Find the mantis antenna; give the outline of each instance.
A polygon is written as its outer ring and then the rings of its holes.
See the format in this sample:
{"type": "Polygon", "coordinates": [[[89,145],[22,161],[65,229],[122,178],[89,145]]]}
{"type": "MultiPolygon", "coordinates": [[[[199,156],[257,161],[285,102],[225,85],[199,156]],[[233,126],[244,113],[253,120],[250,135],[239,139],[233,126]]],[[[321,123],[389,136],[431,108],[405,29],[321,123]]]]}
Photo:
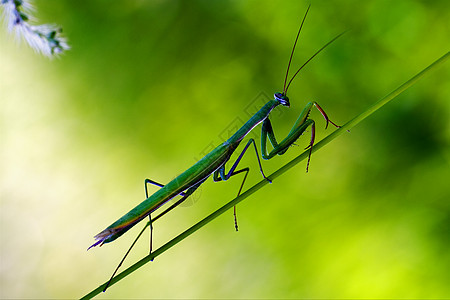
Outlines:
{"type": "MultiPolygon", "coordinates": [[[[287,69],[285,77],[283,90],[283,94],[286,94],[287,88],[286,89],[286,84],[288,76],[291,63],[292,59],[296,46],[298,39],[300,33],[305,20],[311,5],[311,3],[308,7],[306,12],[304,16],[297,34],[291,53],[288,63],[287,69]]],[[[292,82],[292,79],[291,80],[292,82]]]]}
{"type": "Polygon", "coordinates": [[[327,43],[321,48],[312,55],[295,73],[289,81],[287,85],[286,84],[288,76],[290,66],[293,55],[297,42],[300,33],[304,22],[308,13],[309,9],[311,5],[309,5],[301,23],[300,27],[295,40],[291,54],[289,60],[285,78],[283,91],[283,95],[286,95],[288,89],[291,83],[296,76],[300,71],[304,67],[318,54],[337,39],[345,33],[346,31],[342,32],[327,43]]]}

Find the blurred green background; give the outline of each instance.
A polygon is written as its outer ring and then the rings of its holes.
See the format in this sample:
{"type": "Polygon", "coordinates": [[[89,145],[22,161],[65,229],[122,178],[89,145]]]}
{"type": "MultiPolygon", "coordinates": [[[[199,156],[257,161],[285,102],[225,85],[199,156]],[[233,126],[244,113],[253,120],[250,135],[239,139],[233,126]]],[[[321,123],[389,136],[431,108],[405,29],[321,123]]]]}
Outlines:
{"type": "MultiPolygon", "coordinates": [[[[144,199],[144,178],[168,182],[195,162],[208,148],[219,144],[224,135],[275,92],[281,90],[288,57],[298,27],[309,1],[216,1],[60,0],[35,2],[36,15],[41,22],[60,24],[73,49],[55,61],[37,55],[24,43],[17,44],[4,26],[0,32],[1,158],[1,231],[0,294],[2,298],[79,298],[107,280],[143,223],[115,242],[85,252],[94,241],[92,237],[144,199]]],[[[304,162],[238,206],[240,231],[236,233],[230,211],[99,296],[109,298],[450,298],[450,166],[450,70],[448,62],[368,119],[312,156],[309,174],[304,162]]],[[[312,53],[343,30],[351,30],[311,62],[289,88],[291,107],[271,117],[278,137],[286,135],[306,101],[317,100],[335,122],[343,124],[449,50],[450,10],[449,1],[313,1],[293,62],[293,68],[303,63],[312,53]]],[[[237,178],[225,183],[206,182],[189,203],[178,208],[155,224],[154,246],[159,246],[235,196],[241,180],[237,178]]],[[[302,151],[309,141],[309,134],[283,156],[263,163],[268,175],[302,151]]],[[[129,265],[148,253],[148,234],[144,235],[125,265],[129,265]]],[[[242,163],[253,168],[245,187],[261,180],[254,154],[248,154],[242,163]]],[[[334,129],[325,130],[320,113],[313,111],[319,140],[334,129]]]]}

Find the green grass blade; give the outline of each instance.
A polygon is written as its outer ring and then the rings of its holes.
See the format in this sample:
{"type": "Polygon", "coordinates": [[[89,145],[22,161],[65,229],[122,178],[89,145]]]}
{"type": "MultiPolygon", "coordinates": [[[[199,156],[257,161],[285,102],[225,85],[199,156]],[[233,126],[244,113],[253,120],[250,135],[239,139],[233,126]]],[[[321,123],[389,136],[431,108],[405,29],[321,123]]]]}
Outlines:
{"type": "MultiPolygon", "coordinates": [[[[203,219],[165,244],[153,252],[114,277],[111,282],[110,286],[114,284],[127,276],[180,242],[231,208],[263,187],[268,184],[268,181],[263,179],[243,193],[203,219]]],[[[418,81],[426,75],[440,66],[449,58],[450,52],[447,53],[399,87],[381,99],[372,106],[320,141],[313,147],[312,152],[316,152],[324,146],[346,131],[350,129],[375,112],[418,81]]],[[[301,154],[293,159],[289,162],[267,177],[272,180],[280,176],[303,160],[308,157],[309,151],[308,149],[301,154]]],[[[106,285],[106,282],[86,295],[82,299],[90,299],[101,292],[106,285]]]]}

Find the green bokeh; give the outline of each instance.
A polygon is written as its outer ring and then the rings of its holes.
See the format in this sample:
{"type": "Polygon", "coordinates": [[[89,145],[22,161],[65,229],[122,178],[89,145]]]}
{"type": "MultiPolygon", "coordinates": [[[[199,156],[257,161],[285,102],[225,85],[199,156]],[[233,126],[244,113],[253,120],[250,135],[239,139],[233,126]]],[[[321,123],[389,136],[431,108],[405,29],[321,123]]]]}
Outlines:
{"type": "MultiPolygon", "coordinates": [[[[36,14],[40,21],[61,24],[73,49],[54,61],[35,55],[24,43],[17,44],[6,30],[0,31],[1,161],[1,225],[0,297],[5,298],[78,298],[107,280],[141,226],[111,244],[86,252],[93,236],[144,199],[144,178],[167,182],[194,163],[210,145],[217,145],[226,132],[247,118],[251,108],[282,88],[286,65],[295,34],[309,2],[302,1],[124,1],[36,1],[36,14]]],[[[105,298],[450,298],[450,253],[450,150],[450,68],[447,64],[312,157],[309,174],[303,163],[238,206],[240,231],[235,233],[232,212],[226,214],[99,296],[105,298]]],[[[448,1],[313,1],[293,62],[293,68],[302,64],[313,52],[343,30],[351,30],[310,63],[290,87],[291,108],[272,117],[278,138],[286,134],[307,101],[317,100],[335,122],[344,123],[450,50],[450,6],[448,1]]],[[[162,244],[236,195],[241,180],[234,179],[227,183],[206,182],[190,201],[155,223],[155,247],[162,244]]],[[[284,155],[263,163],[268,174],[297,154],[308,144],[308,135],[284,155]]],[[[261,179],[254,156],[250,153],[243,161],[252,168],[247,187],[261,179]]],[[[148,253],[148,236],[142,239],[128,261],[128,265],[148,253]]],[[[317,124],[317,138],[327,135],[319,112],[311,113],[317,124]]]]}

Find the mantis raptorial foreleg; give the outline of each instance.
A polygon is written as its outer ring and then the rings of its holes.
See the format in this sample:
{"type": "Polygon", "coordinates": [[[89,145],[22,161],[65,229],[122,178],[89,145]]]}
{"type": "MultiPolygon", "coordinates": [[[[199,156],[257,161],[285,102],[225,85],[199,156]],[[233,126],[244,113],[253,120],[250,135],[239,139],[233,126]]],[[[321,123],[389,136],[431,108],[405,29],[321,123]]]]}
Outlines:
{"type": "Polygon", "coordinates": [[[306,170],[308,171],[309,164],[315,137],[315,124],[314,120],[308,118],[310,112],[313,106],[317,108],[323,116],[326,121],[326,128],[329,122],[330,123],[339,128],[340,127],[330,120],[322,108],[315,102],[309,102],[305,107],[294,124],[291,130],[286,137],[279,144],[277,141],[269,118],[265,119],[262,126],[261,145],[262,157],[267,160],[270,159],[276,155],[281,155],[285,153],[291,145],[293,145],[297,139],[301,136],[308,127],[311,126],[311,139],[309,145],[305,149],[310,149],[306,170]],[[267,138],[268,136],[273,148],[268,154],[267,152],[267,138]]]}

